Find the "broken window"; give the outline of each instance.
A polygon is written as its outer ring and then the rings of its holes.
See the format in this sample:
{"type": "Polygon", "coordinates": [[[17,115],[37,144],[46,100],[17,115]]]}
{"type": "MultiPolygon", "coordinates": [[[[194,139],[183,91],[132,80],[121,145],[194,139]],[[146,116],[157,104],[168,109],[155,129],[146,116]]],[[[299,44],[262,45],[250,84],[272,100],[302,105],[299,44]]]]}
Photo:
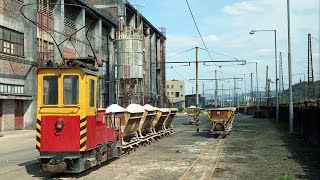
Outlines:
{"type": "Polygon", "coordinates": [[[0,53],[3,53],[18,56],[23,57],[24,55],[24,47],[23,49],[24,43],[23,34],[6,28],[0,26],[0,53]]]}

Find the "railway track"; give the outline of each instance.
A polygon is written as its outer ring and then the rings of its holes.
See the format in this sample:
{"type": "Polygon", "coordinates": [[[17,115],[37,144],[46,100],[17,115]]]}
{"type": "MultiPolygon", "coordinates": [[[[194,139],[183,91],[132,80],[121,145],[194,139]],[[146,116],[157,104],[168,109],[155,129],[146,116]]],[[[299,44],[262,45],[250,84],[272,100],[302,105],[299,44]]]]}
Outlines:
{"type": "Polygon", "coordinates": [[[218,139],[212,139],[206,144],[204,148],[200,154],[193,162],[189,167],[179,179],[181,180],[196,179],[201,179],[205,180],[207,179],[211,180],[213,177],[215,170],[216,170],[219,163],[220,157],[221,157],[224,145],[226,139],[224,138],[220,138],[218,139]]]}

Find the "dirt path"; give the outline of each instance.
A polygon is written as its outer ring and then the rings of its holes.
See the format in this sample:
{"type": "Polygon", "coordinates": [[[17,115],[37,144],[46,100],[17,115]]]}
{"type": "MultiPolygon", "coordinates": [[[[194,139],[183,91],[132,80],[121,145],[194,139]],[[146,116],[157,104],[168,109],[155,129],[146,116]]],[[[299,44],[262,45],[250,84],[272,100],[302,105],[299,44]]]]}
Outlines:
{"type": "Polygon", "coordinates": [[[0,179],[85,179],[95,180],[104,179],[145,180],[164,180],[171,179],[175,180],[179,179],[196,180],[201,179],[205,180],[210,179],[247,179],[320,179],[320,149],[311,146],[300,137],[294,134],[289,134],[280,130],[270,120],[254,119],[250,117],[242,115],[237,115],[235,119],[233,128],[230,135],[223,139],[222,138],[214,139],[210,134],[211,122],[208,122],[206,116],[201,116],[200,133],[196,133],[195,125],[186,125],[187,121],[187,116],[178,116],[174,120],[175,133],[168,137],[163,138],[147,146],[141,147],[130,154],[114,160],[79,174],[57,174],[53,175],[39,172],[39,164],[24,167],[23,163],[20,168],[5,174],[0,174],[0,179]]]}
{"type": "Polygon", "coordinates": [[[295,134],[290,134],[280,130],[270,120],[264,119],[256,119],[242,115],[238,115],[235,120],[234,127],[225,144],[224,157],[221,159],[215,174],[215,179],[280,179],[284,178],[295,179],[320,179],[320,148],[312,147],[299,136],[295,134]]]}

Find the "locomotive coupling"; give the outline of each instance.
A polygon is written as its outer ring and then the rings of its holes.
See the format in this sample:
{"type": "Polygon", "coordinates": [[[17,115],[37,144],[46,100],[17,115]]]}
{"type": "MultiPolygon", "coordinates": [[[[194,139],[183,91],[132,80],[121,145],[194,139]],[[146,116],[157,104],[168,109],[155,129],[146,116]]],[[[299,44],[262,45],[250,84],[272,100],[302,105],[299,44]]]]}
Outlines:
{"type": "Polygon", "coordinates": [[[59,173],[66,172],[67,170],[67,163],[64,161],[57,160],[51,159],[49,163],[45,164],[43,164],[41,165],[42,171],[52,173],[59,173]]]}

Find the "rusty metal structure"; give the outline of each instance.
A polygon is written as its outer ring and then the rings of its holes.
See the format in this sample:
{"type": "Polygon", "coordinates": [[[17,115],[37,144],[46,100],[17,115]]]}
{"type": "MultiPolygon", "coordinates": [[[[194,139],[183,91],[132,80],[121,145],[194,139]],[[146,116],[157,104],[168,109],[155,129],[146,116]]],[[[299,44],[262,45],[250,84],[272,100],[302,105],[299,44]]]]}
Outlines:
{"type": "Polygon", "coordinates": [[[280,80],[279,84],[279,88],[280,98],[279,97],[280,103],[285,103],[284,88],[283,73],[282,58],[282,52],[280,52],[279,59],[279,80],[280,80]]]}
{"type": "Polygon", "coordinates": [[[110,64],[112,70],[110,70],[113,75],[112,80],[109,81],[110,89],[109,93],[114,95],[113,101],[125,107],[130,103],[145,104],[149,103],[155,106],[167,107],[167,103],[165,91],[165,57],[166,53],[165,48],[166,36],[165,38],[166,31],[164,27],[157,28],[152,24],[131,4],[126,0],[86,0],[89,2],[96,8],[103,13],[108,14],[117,21],[117,28],[114,30],[116,35],[113,40],[116,45],[115,59],[112,64],[110,64]]]}
{"type": "Polygon", "coordinates": [[[38,24],[37,28],[38,54],[38,66],[39,68],[44,67],[45,64],[49,61],[53,61],[54,54],[53,53],[53,48],[52,37],[49,35],[53,33],[53,21],[54,21],[52,12],[53,8],[53,4],[52,4],[51,0],[37,0],[38,3],[37,8],[37,20],[38,24]]]}
{"type": "Polygon", "coordinates": [[[313,71],[312,52],[312,46],[311,35],[309,32],[308,37],[308,98],[311,99],[315,97],[314,78],[313,71]]]}

